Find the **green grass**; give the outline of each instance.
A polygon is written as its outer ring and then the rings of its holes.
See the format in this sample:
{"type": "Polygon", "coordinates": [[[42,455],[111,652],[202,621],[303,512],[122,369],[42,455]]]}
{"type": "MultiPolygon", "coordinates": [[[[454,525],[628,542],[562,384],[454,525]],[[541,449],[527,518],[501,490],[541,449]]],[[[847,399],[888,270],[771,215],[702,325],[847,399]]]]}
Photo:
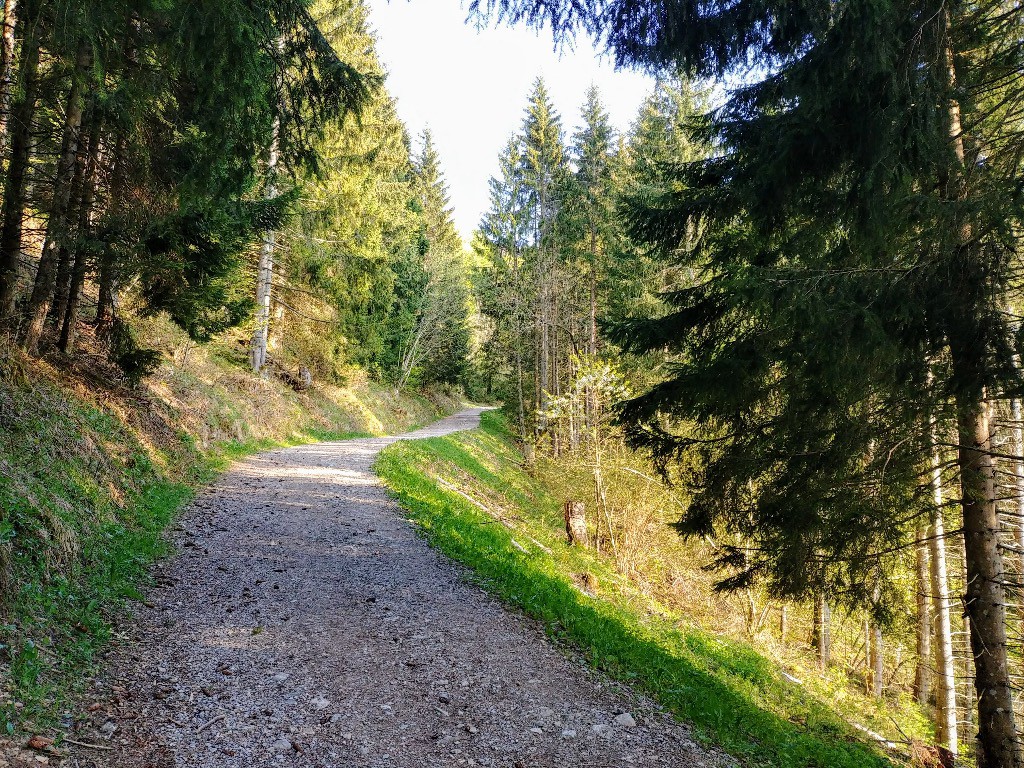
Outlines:
{"type": "MultiPolygon", "coordinates": [[[[204,450],[186,430],[178,412],[163,415],[145,400],[83,396],[72,381],[46,376],[5,378],[0,370],[0,555],[0,733],[37,729],[56,724],[68,715],[72,700],[88,679],[100,651],[109,643],[128,600],[141,598],[152,562],[168,553],[166,530],[197,488],[228,468],[232,462],[258,452],[305,443],[369,436],[348,426],[365,412],[400,430],[402,422],[427,420],[436,409],[424,397],[384,392],[378,400],[373,391],[347,409],[338,403],[316,401],[308,411],[299,399],[282,402],[290,414],[273,422],[281,425],[244,440],[215,440],[204,450]],[[323,428],[334,422],[347,428],[340,431],[323,428]]],[[[210,386],[226,409],[247,394],[210,386]]]]}
{"type": "MultiPolygon", "coordinates": [[[[232,462],[261,451],[324,440],[336,440],[367,435],[360,433],[311,430],[280,440],[261,439],[220,443],[205,453],[196,451],[182,435],[186,450],[165,460],[183,464],[158,473],[145,453],[134,454],[116,484],[130,491],[119,506],[106,496],[92,469],[74,458],[58,462],[50,472],[39,471],[30,497],[51,507],[50,514],[71,518],[78,509],[92,509],[94,520],[76,530],[77,557],[69,569],[48,567],[46,560],[47,537],[23,536],[12,571],[18,589],[5,597],[6,608],[0,627],[0,674],[6,665],[10,683],[5,699],[0,701],[0,724],[9,734],[28,721],[37,724],[57,722],[71,695],[80,688],[98,653],[110,641],[116,616],[128,600],[140,600],[153,562],[168,553],[168,540],[163,534],[178,512],[194,495],[194,489],[224,471],[232,462]],[[177,481],[167,479],[168,475],[183,478],[177,481]]],[[[0,507],[7,513],[1,517],[13,531],[18,519],[27,520],[40,510],[31,508],[27,499],[14,497],[10,488],[0,488],[0,507]]],[[[123,441],[127,438],[106,414],[86,408],[83,415],[97,435],[123,441]]],[[[22,467],[30,460],[21,456],[22,467]]]]}
{"type": "Polygon", "coordinates": [[[542,622],[551,635],[578,651],[593,667],[644,690],[679,717],[691,723],[698,738],[717,745],[748,766],[776,766],[788,768],[866,768],[891,765],[874,747],[860,742],[849,726],[836,714],[802,688],[784,681],[777,666],[745,645],[690,628],[636,590],[598,554],[565,545],[559,504],[522,470],[522,460],[497,412],[484,413],[481,430],[442,438],[397,443],[382,453],[375,468],[433,547],[472,568],[482,586],[542,622]],[[436,474],[463,484],[466,492],[510,521],[511,528],[496,523],[493,516],[435,482],[436,474]],[[588,573],[598,581],[597,597],[591,597],[575,586],[579,574],[588,573]],[[513,545],[512,539],[529,550],[526,555],[513,545]]]}

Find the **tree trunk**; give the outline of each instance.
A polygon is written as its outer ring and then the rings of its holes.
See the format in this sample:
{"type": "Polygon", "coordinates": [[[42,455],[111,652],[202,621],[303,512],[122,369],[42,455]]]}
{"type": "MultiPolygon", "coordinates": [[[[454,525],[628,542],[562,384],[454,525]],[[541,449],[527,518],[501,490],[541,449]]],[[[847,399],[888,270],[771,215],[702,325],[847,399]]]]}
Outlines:
{"type": "Polygon", "coordinates": [[[0,323],[16,326],[14,315],[19,280],[23,224],[26,200],[26,185],[30,163],[32,130],[35,115],[38,84],[39,48],[33,26],[23,21],[24,35],[24,47],[19,76],[23,93],[15,105],[11,117],[11,152],[3,193],[2,229],[0,229],[0,323]]]}
{"type": "Polygon", "coordinates": [[[589,536],[586,519],[584,502],[569,499],[565,502],[563,510],[568,544],[572,545],[577,544],[585,548],[589,546],[589,536]]]}
{"type": "Polygon", "coordinates": [[[967,578],[966,609],[970,622],[970,638],[975,667],[978,718],[979,768],[1019,768],[1019,758],[1007,653],[1005,580],[1002,555],[999,545],[999,522],[996,509],[995,466],[990,450],[991,435],[984,399],[960,398],[958,419],[959,444],[958,459],[961,481],[967,578]]]}
{"type": "MultiPolygon", "coordinates": [[[[980,329],[985,290],[967,294],[947,330],[953,378],[956,385],[957,459],[960,477],[966,568],[966,608],[975,673],[978,721],[978,768],[1019,768],[1020,764],[1007,653],[1005,574],[999,540],[999,524],[996,501],[995,462],[991,452],[991,433],[985,387],[986,351],[982,345],[986,335],[980,329]]],[[[964,208],[969,196],[961,106],[955,96],[958,86],[950,7],[943,6],[945,31],[944,46],[946,83],[950,97],[947,105],[948,135],[958,164],[944,184],[947,198],[964,208]]],[[[965,273],[970,272],[979,256],[971,221],[964,213],[954,222],[950,240],[955,267],[965,273]]]]}
{"type": "Polygon", "coordinates": [[[522,343],[521,339],[517,339],[516,344],[516,352],[515,356],[516,364],[518,419],[520,436],[524,441],[526,438],[526,425],[525,404],[524,381],[524,375],[522,355],[522,343]]]}
{"type": "MultiPolygon", "coordinates": [[[[264,236],[258,264],[257,287],[257,304],[256,325],[252,341],[250,357],[252,368],[255,373],[261,373],[267,361],[267,348],[268,344],[274,261],[274,252],[276,245],[276,233],[268,230],[264,236]]],[[[279,123],[275,123],[273,136],[268,159],[268,180],[265,196],[269,201],[277,196],[276,174],[279,157],[279,123]]]]}
{"type": "Polygon", "coordinates": [[[15,54],[17,15],[17,0],[4,0],[2,33],[0,33],[0,158],[6,153],[8,142],[8,133],[11,114],[11,104],[15,81],[15,54]]]}
{"type": "MultiPolygon", "coordinates": [[[[551,292],[552,299],[551,312],[551,356],[550,369],[551,381],[549,390],[556,399],[560,397],[561,393],[560,386],[561,380],[559,368],[559,339],[558,328],[559,314],[558,291],[554,288],[551,292]]],[[[561,429],[556,427],[552,432],[552,452],[554,457],[558,457],[561,452],[561,429]]]]}
{"type": "MultiPolygon", "coordinates": [[[[61,350],[67,354],[72,354],[74,346],[82,291],[89,264],[88,249],[84,243],[79,242],[76,247],[73,267],[66,306],[62,320],[59,345],[61,350]]],[[[79,241],[88,236],[91,231],[91,218],[96,188],[99,160],[101,120],[95,119],[89,140],[89,149],[87,165],[79,207],[77,229],[79,241]]]]}
{"type": "Polygon", "coordinates": [[[876,623],[872,623],[870,635],[870,652],[872,676],[871,695],[877,698],[881,698],[884,691],[884,641],[881,629],[876,623]]]}
{"type": "Polygon", "coordinates": [[[513,305],[513,319],[514,327],[513,338],[516,375],[519,434],[522,440],[526,442],[526,423],[523,358],[524,335],[526,331],[525,319],[523,309],[523,288],[521,280],[520,255],[515,245],[512,250],[514,304],[513,305]]]}
{"type": "Polygon", "coordinates": [[[70,228],[68,208],[82,125],[83,110],[82,85],[91,63],[91,49],[84,41],[80,44],[65,116],[63,146],[53,190],[53,198],[44,243],[35,281],[26,312],[27,323],[23,333],[22,346],[30,354],[36,354],[55,288],[56,271],[60,247],[66,243],[70,228]]]}
{"type": "Polygon", "coordinates": [[[541,433],[546,432],[548,428],[546,410],[547,412],[547,396],[549,384],[550,338],[549,304],[548,297],[549,288],[546,275],[542,273],[541,278],[542,282],[540,296],[541,310],[539,314],[540,329],[539,378],[540,384],[538,402],[539,418],[541,433]]]}
{"type": "Polygon", "coordinates": [[[932,671],[932,655],[931,646],[932,628],[931,611],[928,597],[931,591],[930,578],[930,561],[928,545],[928,526],[920,526],[917,533],[916,556],[917,609],[916,644],[917,658],[914,687],[915,701],[926,707],[931,695],[932,671]]]}
{"type": "MultiPolygon", "coordinates": [[[[60,245],[54,296],[50,312],[50,317],[56,328],[60,330],[64,321],[71,288],[74,251],[70,242],[74,236],[70,228],[67,239],[60,245]]],[[[69,199],[68,214],[71,219],[71,228],[75,228],[81,217],[75,213],[80,211],[83,199],[85,178],[87,174],[90,150],[89,141],[83,139],[79,144],[69,199]]],[[[83,120],[88,122],[88,115],[83,120]]]]}
{"type": "MultiPolygon", "coordinates": [[[[596,359],[597,351],[597,327],[596,323],[597,309],[596,269],[597,253],[596,235],[592,226],[591,231],[591,247],[592,257],[589,278],[589,323],[588,354],[591,359],[591,364],[596,359]]],[[[586,424],[589,428],[595,418],[596,404],[596,394],[592,386],[588,386],[586,396],[586,424]]]]}
{"type": "Polygon", "coordinates": [[[955,755],[958,751],[956,684],[951,624],[945,536],[943,513],[943,491],[940,458],[933,448],[932,488],[935,505],[928,536],[931,582],[932,609],[935,635],[935,647],[936,731],[939,745],[947,748],[955,755]]]}
{"type": "Polygon", "coordinates": [[[815,631],[814,646],[817,652],[819,667],[824,671],[829,667],[831,654],[831,608],[824,595],[820,595],[816,602],[814,627],[815,631]]]}
{"type": "MultiPolygon", "coordinates": [[[[1016,516],[1013,527],[1016,543],[1021,552],[1021,558],[1024,562],[1024,424],[1022,424],[1022,407],[1020,398],[1013,398],[1011,402],[1011,409],[1013,424],[1013,441],[1015,458],[1013,462],[1016,500],[1016,516]]],[[[1018,372],[1020,368],[1018,360],[1017,364],[1018,372]]],[[[1024,574],[1024,566],[1020,570],[1024,574]]]]}

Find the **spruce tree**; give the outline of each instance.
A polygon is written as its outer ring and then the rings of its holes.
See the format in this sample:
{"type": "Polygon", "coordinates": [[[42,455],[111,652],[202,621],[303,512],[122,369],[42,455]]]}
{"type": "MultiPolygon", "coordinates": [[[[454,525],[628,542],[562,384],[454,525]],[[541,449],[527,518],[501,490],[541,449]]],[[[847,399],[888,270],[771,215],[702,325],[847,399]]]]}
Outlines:
{"type": "Polygon", "coordinates": [[[740,586],[760,574],[781,594],[802,593],[815,583],[884,611],[885,595],[874,601],[872,586],[883,584],[890,554],[911,544],[923,506],[921,474],[928,469],[930,419],[956,451],[967,568],[966,605],[976,672],[979,765],[983,768],[1016,768],[1020,762],[1007,656],[1005,575],[999,536],[991,407],[1017,393],[1015,319],[1004,312],[1014,280],[1024,197],[1019,181],[1024,145],[1018,105],[1024,100],[1024,49],[1018,44],[1024,9],[1014,3],[716,2],[613,0],[609,4],[510,0],[485,4],[513,18],[552,24],[562,33],[583,25],[603,36],[620,63],[656,68],[675,64],[697,77],[749,73],[721,109],[709,114],[701,134],[718,145],[720,156],[681,168],[672,189],[637,200],[631,213],[635,234],[694,269],[699,281],[670,295],[668,316],[632,325],[628,336],[637,348],[671,350],[665,381],[624,408],[635,438],[666,460],[691,447],[704,455],[699,491],[683,524],[691,532],[730,529],[750,534],[756,546],[727,554],[724,564],[736,569],[726,586],[740,586]],[[681,427],[685,420],[701,424],[700,435],[681,427]]]}
{"type": "Polygon", "coordinates": [[[477,294],[483,297],[483,312],[493,318],[495,326],[484,353],[509,380],[509,385],[502,390],[506,400],[514,403],[518,433],[525,440],[533,417],[533,403],[527,392],[526,379],[532,369],[533,312],[535,296],[526,261],[531,241],[528,191],[523,174],[523,150],[521,136],[511,136],[499,157],[499,175],[490,179],[490,207],[480,223],[478,248],[486,265],[478,277],[477,294]]]}
{"type": "Polygon", "coordinates": [[[612,226],[613,191],[612,186],[613,158],[615,134],[596,87],[592,87],[587,91],[582,112],[583,125],[574,137],[573,153],[576,166],[576,178],[580,191],[580,212],[583,218],[587,272],[588,305],[587,350],[591,356],[598,353],[598,331],[597,327],[599,282],[605,270],[604,260],[609,250],[609,241],[613,239],[612,226]]]}
{"type": "Polygon", "coordinates": [[[536,301],[536,333],[534,396],[538,435],[547,433],[546,411],[549,394],[558,394],[561,359],[558,341],[558,284],[560,267],[554,230],[560,207],[559,192],[568,170],[561,119],[553,105],[542,78],[538,78],[529,97],[523,124],[522,176],[527,196],[532,242],[532,256],[536,301]]]}
{"type": "Polygon", "coordinates": [[[417,373],[422,383],[458,384],[465,379],[469,357],[470,331],[468,323],[469,291],[463,244],[454,224],[446,182],[443,175],[440,158],[428,128],[421,136],[421,148],[414,161],[414,189],[421,213],[421,253],[427,282],[416,325],[403,347],[402,384],[407,382],[417,373]]]}

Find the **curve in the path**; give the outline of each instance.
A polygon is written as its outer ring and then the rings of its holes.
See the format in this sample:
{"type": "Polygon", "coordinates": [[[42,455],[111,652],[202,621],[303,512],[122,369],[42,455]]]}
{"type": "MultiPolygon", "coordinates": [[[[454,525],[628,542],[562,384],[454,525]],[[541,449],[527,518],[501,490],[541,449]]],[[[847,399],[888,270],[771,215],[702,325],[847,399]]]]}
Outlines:
{"type": "Polygon", "coordinates": [[[241,462],[198,497],[179,523],[178,553],[157,572],[158,585],[137,618],[133,640],[112,653],[99,680],[90,721],[74,738],[114,746],[113,752],[84,749],[74,755],[78,765],[252,768],[277,765],[424,768],[471,765],[499,767],[704,766],[723,762],[693,744],[685,727],[658,713],[650,703],[613,685],[560,654],[535,626],[466,582],[464,570],[442,558],[421,541],[370,469],[377,452],[395,440],[443,435],[477,426],[481,409],[471,409],[400,438],[359,439],[276,450],[241,462]]]}

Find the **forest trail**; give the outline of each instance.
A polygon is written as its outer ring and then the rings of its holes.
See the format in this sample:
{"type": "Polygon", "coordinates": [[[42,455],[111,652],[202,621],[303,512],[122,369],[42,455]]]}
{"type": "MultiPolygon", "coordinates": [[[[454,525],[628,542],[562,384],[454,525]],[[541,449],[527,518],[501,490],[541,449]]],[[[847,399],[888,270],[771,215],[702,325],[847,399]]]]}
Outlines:
{"type": "Polygon", "coordinates": [[[203,492],[182,516],[176,536],[177,555],[157,569],[157,584],[139,610],[129,638],[110,654],[92,692],[91,721],[71,736],[102,749],[74,747],[65,765],[164,768],[253,768],[277,765],[419,768],[468,765],[514,768],[592,768],[618,766],[718,766],[730,761],[695,745],[685,727],[660,714],[652,704],[563,656],[535,625],[466,582],[466,571],[442,558],[420,539],[370,469],[378,451],[396,440],[438,436],[476,427],[482,409],[471,409],[399,438],[357,439],[277,450],[242,461],[203,492]]]}

